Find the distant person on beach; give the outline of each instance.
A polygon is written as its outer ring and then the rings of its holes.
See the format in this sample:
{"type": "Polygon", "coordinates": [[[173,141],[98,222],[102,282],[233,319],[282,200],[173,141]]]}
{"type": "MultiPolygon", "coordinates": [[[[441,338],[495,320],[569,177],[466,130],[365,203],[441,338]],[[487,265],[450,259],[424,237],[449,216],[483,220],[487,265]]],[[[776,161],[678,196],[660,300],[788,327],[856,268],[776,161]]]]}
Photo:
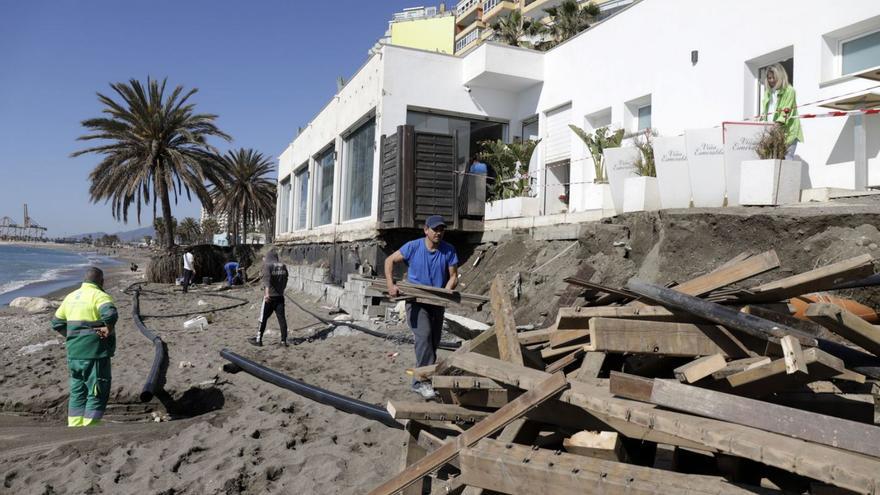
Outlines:
{"type": "Polygon", "coordinates": [[[138,270],[138,266],[136,263],[132,262],[130,265],[130,269],[132,272],[136,272],[138,270]]]}
{"type": "Polygon", "coordinates": [[[785,155],[785,160],[793,160],[798,142],[803,142],[804,138],[798,114],[795,89],[790,85],[787,72],[781,64],[777,63],[767,67],[765,77],[766,89],[761,102],[761,117],[763,121],[773,122],[783,127],[785,131],[785,143],[787,148],[785,155]]]}
{"type": "Polygon", "coordinates": [[[270,249],[264,257],[261,277],[264,290],[263,301],[260,313],[260,326],[256,337],[249,338],[248,342],[256,346],[263,346],[262,338],[270,315],[274,312],[278,320],[281,334],[281,345],[288,347],[287,336],[288,331],[286,319],[284,295],[288,280],[288,271],[285,265],[278,260],[278,255],[274,249],[270,249]]]}
{"type": "MultiPolygon", "coordinates": [[[[457,285],[458,281],[457,267],[459,262],[455,248],[450,244],[442,240],[447,226],[442,216],[434,215],[427,218],[424,227],[425,237],[408,242],[388,257],[385,262],[385,275],[388,293],[392,297],[397,297],[400,292],[393,279],[393,263],[404,262],[408,265],[407,280],[412,283],[453,290],[457,285]]],[[[407,320],[415,339],[416,366],[421,367],[436,364],[436,351],[440,343],[444,312],[444,307],[416,302],[406,302],[407,320]]],[[[420,381],[414,377],[411,389],[426,399],[431,399],[437,395],[429,381],[420,381]]]]}
{"type": "Polygon", "coordinates": [[[241,282],[238,271],[239,271],[240,266],[238,262],[233,260],[229,260],[224,266],[224,273],[225,271],[228,286],[238,285],[242,283],[241,282]]]}
{"type": "Polygon", "coordinates": [[[104,278],[102,270],[90,266],[80,288],[66,296],[51,321],[53,329],[60,332],[66,329],[66,344],[68,363],[70,390],[68,413],[68,427],[91,426],[98,424],[103,416],[109,397],[111,382],[111,359],[115,353],[116,339],[114,328],[118,318],[117,309],[111,296],[103,291],[104,278]]]}
{"type": "Polygon", "coordinates": [[[194,265],[194,257],[191,248],[186,248],[183,258],[183,263],[184,267],[183,274],[183,292],[187,294],[189,285],[193,282],[195,274],[194,265]]]}

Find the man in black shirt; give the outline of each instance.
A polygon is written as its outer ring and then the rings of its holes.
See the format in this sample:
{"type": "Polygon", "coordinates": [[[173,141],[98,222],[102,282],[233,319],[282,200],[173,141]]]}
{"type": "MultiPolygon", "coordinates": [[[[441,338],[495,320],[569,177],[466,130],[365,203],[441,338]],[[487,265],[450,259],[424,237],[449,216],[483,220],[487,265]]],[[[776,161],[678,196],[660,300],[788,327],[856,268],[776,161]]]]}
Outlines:
{"type": "Polygon", "coordinates": [[[256,346],[262,346],[262,337],[266,327],[268,317],[274,312],[278,320],[281,334],[281,345],[288,347],[287,338],[288,329],[285,314],[284,293],[288,280],[288,272],[286,266],[279,261],[276,250],[272,249],[265,255],[262,271],[262,284],[264,288],[264,294],[261,312],[259,330],[257,336],[248,339],[249,343],[256,346]]]}

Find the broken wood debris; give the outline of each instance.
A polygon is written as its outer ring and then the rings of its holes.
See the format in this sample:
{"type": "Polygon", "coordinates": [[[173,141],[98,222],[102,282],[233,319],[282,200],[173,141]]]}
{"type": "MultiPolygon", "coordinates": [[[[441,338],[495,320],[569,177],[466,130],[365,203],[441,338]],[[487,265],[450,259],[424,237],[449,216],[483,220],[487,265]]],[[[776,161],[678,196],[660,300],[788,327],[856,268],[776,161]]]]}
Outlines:
{"type": "Polygon", "coordinates": [[[417,370],[417,375],[432,379],[443,403],[388,402],[391,416],[408,422],[407,467],[370,493],[395,493],[447,475],[444,487],[457,493],[627,493],[781,493],[796,487],[799,493],[845,493],[880,494],[880,385],[880,328],[845,310],[825,302],[811,304],[800,321],[786,304],[789,299],[870,275],[872,257],[862,256],[744,290],[730,286],[780,266],[775,251],[754,255],[744,254],[699,277],[668,287],[631,279],[623,289],[571,278],[564,281],[583,289],[581,306],[560,308],[552,327],[517,332],[511,302],[498,278],[491,296],[494,324],[432,367],[417,370]],[[672,464],[658,456],[657,452],[676,452],[672,464]]]}

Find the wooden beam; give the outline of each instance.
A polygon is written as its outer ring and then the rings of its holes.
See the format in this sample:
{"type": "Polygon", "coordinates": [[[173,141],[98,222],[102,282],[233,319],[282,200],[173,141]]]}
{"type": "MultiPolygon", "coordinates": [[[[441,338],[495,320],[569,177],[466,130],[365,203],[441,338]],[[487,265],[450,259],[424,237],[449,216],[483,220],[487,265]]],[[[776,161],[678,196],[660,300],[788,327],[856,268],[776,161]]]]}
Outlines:
{"type": "Polygon", "coordinates": [[[727,307],[674,291],[658,285],[631,279],[627,284],[628,289],[649,299],[656,301],[669,308],[688,312],[706,320],[722,325],[730,329],[738,330],[753,336],[776,343],[786,335],[791,335],[798,339],[801,345],[814,347],[818,344],[814,337],[804,332],[751,315],[743,313],[727,307]]]}
{"type": "Polygon", "coordinates": [[[724,368],[712,373],[712,377],[717,380],[721,380],[733,374],[767,364],[771,363],[771,358],[764,356],[756,356],[729,361],[724,368]]]}
{"type": "Polygon", "coordinates": [[[563,370],[566,367],[576,362],[577,359],[585,353],[584,348],[580,348],[576,349],[565,356],[555,361],[549,365],[547,365],[544,371],[548,373],[554,373],[557,371],[563,370]]]}
{"type": "Polygon", "coordinates": [[[427,455],[408,467],[401,473],[383,483],[369,492],[370,495],[391,495],[416,482],[429,473],[441,467],[457,456],[462,449],[473,445],[482,439],[503,428],[536,406],[562,391],[567,387],[564,375],[557,373],[540,382],[534,389],[527,392],[495,412],[437,450],[427,455]]]}
{"type": "Polygon", "coordinates": [[[749,355],[719,327],[712,324],[700,325],[685,323],[659,322],[604,318],[593,318],[590,322],[590,340],[587,350],[620,353],[630,353],[675,356],[703,356],[719,353],[728,357],[743,357],[749,355]]]}
{"type": "Polygon", "coordinates": [[[809,293],[831,289],[834,285],[851,280],[863,278],[873,274],[873,258],[869,253],[835,263],[776,281],[760,285],[749,290],[755,295],[742,298],[750,302],[773,301],[787,299],[809,293]]]}
{"type": "Polygon", "coordinates": [[[429,379],[437,370],[437,365],[429,365],[421,367],[413,368],[408,368],[405,373],[415,379],[420,381],[429,379]]]}
{"type": "Polygon", "coordinates": [[[770,363],[727,376],[726,380],[735,393],[756,396],[766,396],[778,391],[790,388],[813,381],[823,380],[843,374],[846,370],[841,360],[816,348],[811,348],[803,351],[803,357],[808,369],[808,373],[787,374],[785,358],[775,360],[770,363]]]}
{"type": "Polygon", "coordinates": [[[581,307],[559,308],[556,324],[557,330],[585,330],[589,328],[588,324],[590,319],[594,317],[613,318],[621,318],[637,320],[688,322],[695,322],[700,320],[687,313],[675,313],[661,306],[648,306],[644,307],[626,306],[597,306],[595,307],[581,307]]]}
{"type": "Polygon", "coordinates": [[[579,369],[570,375],[570,378],[574,380],[586,380],[593,379],[598,377],[607,355],[603,352],[597,351],[586,352],[586,354],[579,369]]]}
{"type": "Polygon", "coordinates": [[[613,395],[619,397],[645,402],[649,402],[651,393],[653,386],[653,381],[652,379],[615,371],[610,372],[609,392],[613,395]]]}
{"type": "Polygon", "coordinates": [[[477,422],[487,417],[491,413],[484,411],[478,411],[455,405],[430,402],[388,401],[386,408],[393,418],[400,419],[428,420],[462,422],[477,422]]]}
{"type": "Polygon", "coordinates": [[[868,322],[854,314],[838,306],[828,303],[815,303],[809,305],[805,313],[810,320],[819,324],[838,335],[874,354],[880,356],[880,328],[868,322]]]}
{"type": "Polygon", "coordinates": [[[563,440],[563,448],[569,453],[613,461],[624,461],[626,456],[624,452],[620,436],[617,432],[611,431],[580,431],[570,437],[563,440]]]}
{"type": "MultiPolygon", "coordinates": [[[[404,452],[403,469],[423,458],[429,452],[418,443],[418,437],[423,431],[423,426],[416,422],[410,421],[405,424],[405,431],[407,435],[404,452]]],[[[401,495],[421,495],[425,490],[425,485],[431,482],[427,479],[422,479],[420,483],[415,483],[406,488],[401,495]]]]}
{"type": "Polygon", "coordinates": [[[554,348],[550,348],[544,349],[540,351],[541,358],[546,360],[551,358],[564,355],[574,351],[578,349],[585,349],[588,347],[584,344],[576,344],[562,347],[554,348]]]}
{"type": "MultiPolygon", "coordinates": [[[[420,447],[425,450],[426,453],[432,452],[442,447],[448,440],[443,439],[424,429],[420,431],[419,430],[417,442],[420,447]]],[[[459,469],[459,464],[457,459],[453,459],[448,463],[459,469]]],[[[412,488],[412,485],[408,488],[412,488]]]]}
{"type": "Polygon", "coordinates": [[[790,336],[785,336],[780,341],[783,352],[783,357],[785,364],[787,374],[804,373],[808,373],[807,364],[804,355],[803,350],[797,340],[790,336]]]}
{"type": "Polygon", "coordinates": [[[677,368],[673,371],[675,377],[680,381],[686,383],[694,383],[724,368],[727,364],[722,354],[713,354],[713,355],[701,357],[677,368]]]}
{"type": "Polygon", "coordinates": [[[495,322],[494,327],[499,350],[499,355],[502,360],[509,361],[520,365],[524,363],[516,328],[511,301],[506,289],[506,285],[500,273],[494,278],[490,290],[490,295],[492,310],[495,322]]]}
{"type": "Polygon", "coordinates": [[[715,290],[752,277],[779,267],[780,263],[775,251],[771,250],[716,270],[712,272],[685,282],[672,288],[676,291],[693,296],[700,296],[715,290]]]}
{"type": "Polygon", "coordinates": [[[490,379],[483,377],[436,375],[432,377],[432,386],[436,389],[469,390],[503,389],[502,385],[490,379]]]}
{"type": "Polygon", "coordinates": [[[783,406],[663,380],[654,380],[650,401],[658,406],[751,427],[875,457],[880,457],[880,428],[851,421],[832,417],[783,406]]]}
{"type": "Polygon", "coordinates": [[[589,330],[585,329],[586,330],[558,330],[551,335],[549,342],[551,347],[559,347],[567,345],[571,345],[577,342],[586,340],[590,334],[589,330]]]}
{"type": "Polygon", "coordinates": [[[549,342],[550,338],[556,331],[556,327],[551,327],[551,328],[526,331],[518,333],[517,337],[521,345],[528,345],[549,342]]]}
{"type": "Polygon", "coordinates": [[[741,488],[728,483],[722,478],[678,473],[595,458],[559,452],[485,439],[473,447],[464,450],[461,455],[462,480],[465,484],[514,495],[596,493],[608,495],[667,495],[673,493],[732,495],[757,493],[752,489],[741,488]]]}

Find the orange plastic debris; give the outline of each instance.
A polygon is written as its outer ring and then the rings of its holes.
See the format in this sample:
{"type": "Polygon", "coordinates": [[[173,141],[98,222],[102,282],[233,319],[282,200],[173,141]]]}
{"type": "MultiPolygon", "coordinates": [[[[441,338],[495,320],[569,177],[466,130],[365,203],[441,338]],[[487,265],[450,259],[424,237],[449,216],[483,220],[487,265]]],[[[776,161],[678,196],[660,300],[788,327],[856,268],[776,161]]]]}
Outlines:
{"type": "Polygon", "coordinates": [[[802,320],[808,320],[804,314],[809,304],[814,303],[830,303],[839,306],[849,312],[854,314],[871,323],[877,323],[880,319],[876,311],[864,305],[850,299],[843,298],[829,295],[825,293],[813,293],[789,299],[789,303],[794,311],[793,316],[802,320]]]}

